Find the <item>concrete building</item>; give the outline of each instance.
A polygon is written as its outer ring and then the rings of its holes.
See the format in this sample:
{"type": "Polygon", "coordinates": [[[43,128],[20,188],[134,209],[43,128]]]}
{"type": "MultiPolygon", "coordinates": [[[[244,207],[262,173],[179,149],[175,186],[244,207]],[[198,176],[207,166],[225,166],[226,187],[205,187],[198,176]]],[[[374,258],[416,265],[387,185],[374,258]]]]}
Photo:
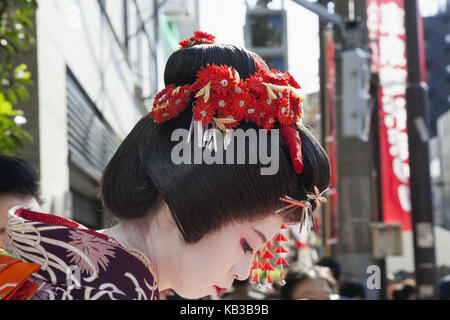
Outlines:
{"type": "Polygon", "coordinates": [[[440,215],[437,216],[438,224],[444,228],[450,230],[450,145],[448,142],[450,138],[450,110],[439,117],[437,122],[438,142],[437,146],[439,154],[439,170],[440,176],[439,183],[435,185],[440,196],[439,203],[441,207],[440,215]]]}
{"type": "Polygon", "coordinates": [[[99,228],[108,223],[97,196],[101,173],[118,146],[141,116],[149,111],[153,97],[163,85],[162,77],[165,61],[180,40],[198,28],[198,1],[164,1],[134,0],[41,0],[34,17],[36,46],[18,58],[29,66],[35,84],[30,89],[30,99],[18,107],[24,111],[27,122],[24,127],[34,138],[19,155],[31,163],[39,172],[41,191],[44,202],[44,211],[74,219],[91,228],[99,228]]]}
{"type": "Polygon", "coordinates": [[[429,89],[430,109],[430,128],[432,137],[437,135],[437,122],[440,116],[450,109],[450,18],[450,0],[447,0],[446,8],[443,8],[433,16],[425,17],[423,22],[424,26],[425,45],[426,57],[426,67],[427,71],[426,78],[429,89]]]}
{"type": "Polygon", "coordinates": [[[440,2],[439,10],[433,15],[424,18],[424,29],[427,73],[426,78],[429,89],[430,115],[430,132],[432,137],[430,140],[430,164],[432,183],[433,204],[435,224],[443,228],[450,230],[450,192],[449,184],[450,178],[450,172],[448,164],[449,160],[449,150],[447,141],[450,135],[450,113],[449,115],[450,104],[450,0],[440,2]]]}

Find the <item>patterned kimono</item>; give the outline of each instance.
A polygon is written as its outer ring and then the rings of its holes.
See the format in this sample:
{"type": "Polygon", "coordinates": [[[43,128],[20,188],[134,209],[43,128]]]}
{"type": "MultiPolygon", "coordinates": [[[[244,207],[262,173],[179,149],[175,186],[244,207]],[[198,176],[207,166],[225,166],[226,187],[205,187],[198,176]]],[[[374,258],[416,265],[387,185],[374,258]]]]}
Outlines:
{"type": "Polygon", "coordinates": [[[159,293],[156,282],[156,274],[151,264],[142,253],[124,246],[114,239],[105,235],[89,229],[71,220],[58,216],[36,212],[22,208],[15,208],[9,210],[6,228],[6,238],[3,249],[22,262],[40,264],[39,270],[31,275],[27,280],[37,284],[37,291],[31,296],[31,300],[89,300],[106,299],[155,300],[159,299],[159,293]]]}

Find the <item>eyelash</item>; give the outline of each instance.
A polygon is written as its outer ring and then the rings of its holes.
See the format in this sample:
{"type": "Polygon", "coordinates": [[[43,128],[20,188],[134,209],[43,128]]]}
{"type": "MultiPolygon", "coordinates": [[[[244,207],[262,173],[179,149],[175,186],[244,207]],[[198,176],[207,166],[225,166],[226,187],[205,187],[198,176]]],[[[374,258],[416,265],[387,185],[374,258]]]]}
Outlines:
{"type": "Polygon", "coordinates": [[[242,238],[240,242],[241,242],[241,247],[242,247],[245,254],[249,253],[253,254],[254,253],[254,249],[250,247],[250,246],[247,241],[243,238],[242,238]]]}

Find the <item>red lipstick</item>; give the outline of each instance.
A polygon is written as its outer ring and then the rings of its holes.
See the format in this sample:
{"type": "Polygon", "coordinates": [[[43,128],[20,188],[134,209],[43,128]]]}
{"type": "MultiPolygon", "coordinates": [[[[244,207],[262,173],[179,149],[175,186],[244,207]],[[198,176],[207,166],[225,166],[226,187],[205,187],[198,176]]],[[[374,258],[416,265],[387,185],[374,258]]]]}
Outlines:
{"type": "Polygon", "coordinates": [[[226,291],[227,289],[226,288],[222,288],[215,285],[214,287],[215,287],[217,295],[218,295],[222,292],[220,291],[226,291]]]}

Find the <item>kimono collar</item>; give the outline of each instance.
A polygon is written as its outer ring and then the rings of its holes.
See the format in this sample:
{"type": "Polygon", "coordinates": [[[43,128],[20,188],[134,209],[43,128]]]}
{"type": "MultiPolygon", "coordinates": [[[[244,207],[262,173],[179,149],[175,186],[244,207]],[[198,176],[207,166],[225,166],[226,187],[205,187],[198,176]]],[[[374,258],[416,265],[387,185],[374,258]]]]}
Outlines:
{"type": "Polygon", "coordinates": [[[38,263],[41,267],[31,278],[41,285],[37,292],[33,295],[32,299],[48,299],[65,300],[80,299],[84,300],[105,299],[129,299],[146,300],[159,299],[159,293],[153,267],[143,254],[138,251],[127,248],[114,239],[105,235],[89,229],[74,221],[58,216],[33,211],[20,207],[13,207],[8,214],[6,230],[5,250],[26,262],[38,263]]]}

